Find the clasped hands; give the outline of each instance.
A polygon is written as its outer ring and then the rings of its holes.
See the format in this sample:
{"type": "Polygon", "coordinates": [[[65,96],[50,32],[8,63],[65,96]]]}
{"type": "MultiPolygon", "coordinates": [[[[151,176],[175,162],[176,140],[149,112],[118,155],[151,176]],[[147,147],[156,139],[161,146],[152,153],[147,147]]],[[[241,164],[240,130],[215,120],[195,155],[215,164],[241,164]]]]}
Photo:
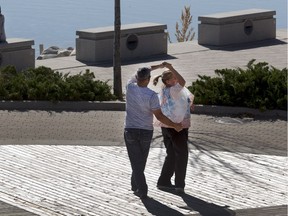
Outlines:
{"type": "Polygon", "coordinates": [[[180,132],[183,128],[183,127],[182,123],[175,123],[175,125],[174,129],[178,132],[180,132]]]}
{"type": "Polygon", "coordinates": [[[165,68],[165,67],[169,69],[172,67],[172,64],[171,64],[167,62],[162,62],[159,66],[159,68],[165,68]]]}

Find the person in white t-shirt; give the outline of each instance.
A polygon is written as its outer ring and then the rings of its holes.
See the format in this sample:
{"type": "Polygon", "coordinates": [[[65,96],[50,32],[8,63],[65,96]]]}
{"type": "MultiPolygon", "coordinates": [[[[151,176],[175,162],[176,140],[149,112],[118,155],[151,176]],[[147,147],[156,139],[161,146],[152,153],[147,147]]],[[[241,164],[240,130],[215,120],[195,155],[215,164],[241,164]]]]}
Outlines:
{"type": "Polygon", "coordinates": [[[152,84],[157,85],[160,76],[164,85],[159,94],[159,97],[161,109],[164,115],[174,122],[181,123],[184,129],[178,132],[169,126],[157,121],[154,124],[161,127],[165,148],[167,153],[157,185],[158,189],[172,189],[180,193],[184,193],[185,181],[188,158],[188,130],[190,126],[190,111],[193,110],[194,105],[193,104],[194,96],[185,86],[186,82],[182,76],[176,71],[172,65],[164,61],[161,65],[168,69],[154,79],[152,84]],[[172,185],[171,178],[175,173],[175,185],[172,185]]]}

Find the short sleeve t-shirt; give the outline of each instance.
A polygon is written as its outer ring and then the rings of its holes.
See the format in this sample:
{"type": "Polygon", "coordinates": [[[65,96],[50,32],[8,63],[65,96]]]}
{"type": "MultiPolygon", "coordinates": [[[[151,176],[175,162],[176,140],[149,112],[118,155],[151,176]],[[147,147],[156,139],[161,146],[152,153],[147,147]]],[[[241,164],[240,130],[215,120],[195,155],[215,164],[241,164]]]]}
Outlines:
{"type": "Polygon", "coordinates": [[[147,87],[139,87],[136,82],[129,81],[126,87],[126,111],[125,124],[125,128],[135,128],[140,129],[153,130],[153,114],[152,110],[160,109],[160,105],[157,93],[147,87]]]}
{"type": "MultiPolygon", "coordinates": [[[[184,128],[186,128],[190,127],[190,115],[191,93],[187,88],[183,87],[178,83],[176,85],[169,88],[163,88],[159,94],[159,98],[161,106],[161,109],[164,115],[174,122],[180,123],[181,122],[184,128]]],[[[155,124],[156,126],[167,127],[169,127],[168,126],[156,120],[155,124]]]]}

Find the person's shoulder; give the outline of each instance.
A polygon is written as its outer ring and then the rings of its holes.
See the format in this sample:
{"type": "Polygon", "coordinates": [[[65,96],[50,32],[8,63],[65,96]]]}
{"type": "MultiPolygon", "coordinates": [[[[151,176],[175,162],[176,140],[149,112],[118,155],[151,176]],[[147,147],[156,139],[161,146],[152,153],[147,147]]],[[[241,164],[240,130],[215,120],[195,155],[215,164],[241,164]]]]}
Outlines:
{"type": "Polygon", "coordinates": [[[182,89],[185,88],[178,83],[177,83],[173,86],[171,87],[173,88],[178,89],[182,89]]]}
{"type": "Polygon", "coordinates": [[[172,93],[176,93],[181,92],[181,90],[185,87],[181,86],[179,83],[175,84],[174,86],[170,87],[170,92],[172,93]]]}
{"type": "Polygon", "coordinates": [[[158,100],[158,93],[151,89],[147,87],[145,93],[147,95],[149,95],[150,99],[153,98],[158,100]]]}
{"type": "Polygon", "coordinates": [[[148,87],[146,87],[145,90],[146,93],[153,94],[158,94],[156,92],[148,87]]]}
{"type": "Polygon", "coordinates": [[[126,84],[126,88],[131,88],[136,87],[137,83],[135,82],[132,81],[134,80],[129,80],[126,84]]]}

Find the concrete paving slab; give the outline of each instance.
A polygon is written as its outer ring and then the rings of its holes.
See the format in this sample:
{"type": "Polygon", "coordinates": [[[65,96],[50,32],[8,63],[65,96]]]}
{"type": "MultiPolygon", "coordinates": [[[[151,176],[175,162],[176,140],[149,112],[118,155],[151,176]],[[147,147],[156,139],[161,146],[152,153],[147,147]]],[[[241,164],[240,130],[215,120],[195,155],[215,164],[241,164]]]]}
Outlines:
{"type": "Polygon", "coordinates": [[[287,176],[284,172],[286,164],[286,158],[282,156],[252,154],[248,153],[198,150],[191,146],[186,182],[187,181],[186,194],[180,196],[176,194],[162,191],[156,189],[156,184],[166,152],[163,148],[151,148],[145,172],[149,189],[149,194],[155,207],[148,206],[132,193],[130,189],[130,178],[131,170],[125,147],[101,146],[68,146],[56,145],[52,146],[34,145],[5,145],[0,147],[1,161],[0,165],[1,171],[0,177],[1,181],[0,190],[1,199],[9,203],[40,215],[152,215],[187,215],[198,212],[203,215],[215,215],[213,214],[204,214],[208,208],[214,212],[218,212],[220,216],[230,215],[237,210],[243,209],[285,205],[286,189],[285,181],[287,176]]]}
{"type": "MultiPolygon", "coordinates": [[[[151,198],[148,202],[142,203],[129,189],[130,166],[123,138],[123,125],[125,112],[97,111],[82,112],[12,111],[0,111],[0,119],[3,123],[0,127],[0,180],[0,195],[2,201],[39,215],[146,215],[189,215],[204,212],[208,209],[221,212],[221,216],[232,215],[239,210],[246,213],[246,209],[256,208],[260,209],[275,206],[283,206],[287,197],[287,122],[283,120],[248,120],[241,123],[207,115],[193,115],[191,120],[192,126],[189,131],[189,141],[190,153],[188,170],[186,196],[181,196],[157,190],[155,186],[165,155],[160,128],[155,128],[152,145],[146,170],[146,175],[149,186],[149,194],[151,198]]],[[[283,208],[279,208],[278,213],[283,212],[283,208]]]]}

